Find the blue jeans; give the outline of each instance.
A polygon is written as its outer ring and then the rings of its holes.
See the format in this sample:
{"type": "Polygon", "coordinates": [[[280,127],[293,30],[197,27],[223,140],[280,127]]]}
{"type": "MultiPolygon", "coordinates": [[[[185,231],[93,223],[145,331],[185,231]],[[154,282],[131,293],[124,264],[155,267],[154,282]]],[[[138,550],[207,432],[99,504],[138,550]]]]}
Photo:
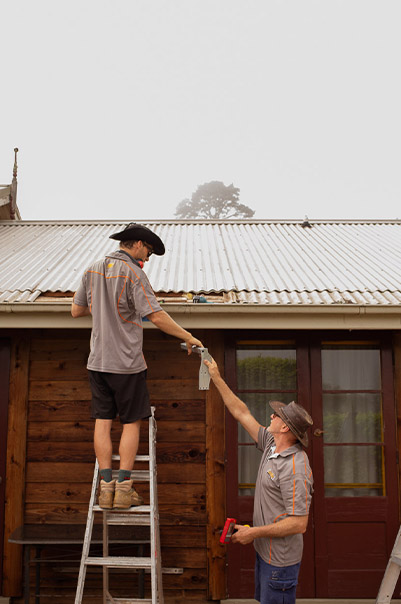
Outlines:
{"type": "Polygon", "coordinates": [[[295,604],[296,598],[296,586],[297,586],[300,563],[285,567],[279,567],[268,564],[256,553],[255,574],[255,599],[262,604],[295,604]]]}

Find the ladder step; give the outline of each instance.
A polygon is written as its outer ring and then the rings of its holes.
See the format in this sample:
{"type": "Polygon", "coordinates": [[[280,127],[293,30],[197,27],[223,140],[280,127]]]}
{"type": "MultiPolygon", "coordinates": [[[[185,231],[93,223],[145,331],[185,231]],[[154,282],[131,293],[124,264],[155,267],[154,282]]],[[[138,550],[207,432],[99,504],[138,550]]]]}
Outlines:
{"type": "Polygon", "coordinates": [[[124,525],[149,526],[151,522],[151,506],[147,505],[132,507],[126,510],[104,510],[97,505],[93,505],[93,512],[103,512],[106,516],[106,521],[108,525],[124,525]]]}
{"type": "Polygon", "coordinates": [[[401,566],[401,557],[395,555],[391,555],[391,559],[390,557],[391,562],[392,562],[398,565],[399,566],[401,566]]]}
{"type": "MultiPolygon", "coordinates": [[[[137,482],[148,482],[150,479],[150,471],[148,470],[132,470],[131,473],[131,479],[137,482]]],[[[112,472],[112,476],[114,479],[118,477],[119,470],[113,470],[112,472]]]]}
{"type": "Polygon", "coordinates": [[[131,602],[145,602],[145,604],[152,604],[152,600],[149,600],[147,597],[145,601],[143,598],[136,598],[127,600],[127,598],[113,598],[113,600],[109,600],[109,598],[107,598],[108,603],[109,602],[118,602],[118,604],[131,604],[131,602]]]}
{"type": "Polygon", "coordinates": [[[150,514],[151,512],[151,506],[149,505],[133,506],[125,510],[117,509],[118,508],[109,510],[101,508],[98,504],[93,506],[93,511],[100,512],[104,512],[108,514],[114,515],[121,514],[150,514]]]}
{"type": "Polygon", "coordinates": [[[150,557],[127,557],[109,556],[107,557],[88,557],[85,563],[86,565],[107,567],[112,568],[124,568],[128,567],[134,569],[151,569],[152,562],[150,557]]]}
{"type": "MultiPolygon", "coordinates": [[[[135,462],[143,462],[150,461],[150,455],[137,455],[135,458],[135,462]]],[[[112,455],[112,460],[120,461],[120,455],[112,455]]]]}
{"type": "Polygon", "coordinates": [[[132,516],[126,515],[114,514],[108,517],[107,521],[107,525],[112,526],[110,525],[125,526],[150,526],[151,522],[150,515],[130,515],[132,516]]]}

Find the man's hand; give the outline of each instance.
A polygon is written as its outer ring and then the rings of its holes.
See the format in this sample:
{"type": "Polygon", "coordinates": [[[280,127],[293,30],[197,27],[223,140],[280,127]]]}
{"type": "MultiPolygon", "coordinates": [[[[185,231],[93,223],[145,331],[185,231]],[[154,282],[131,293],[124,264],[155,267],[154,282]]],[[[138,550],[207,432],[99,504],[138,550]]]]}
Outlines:
{"type": "Polygon", "coordinates": [[[185,341],[187,347],[188,353],[189,356],[192,352],[192,347],[194,346],[202,348],[204,347],[201,341],[195,338],[191,335],[191,337],[185,341]]]}
{"type": "Polygon", "coordinates": [[[204,360],[204,364],[208,367],[209,373],[212,379],[216,378],[221,377],[220,374],[217,364],[213,358],[211,362],[207,361],[209,360],[204,360]]]}
{"type": "Polygon", "coordinates": [[[254,542],[253,532],[253,528],[248,525],[237,525],[236,523],[235,528],[238,531],[233,534],[231,541],[234,543],[239,543],[245,545],[254,542]]]}

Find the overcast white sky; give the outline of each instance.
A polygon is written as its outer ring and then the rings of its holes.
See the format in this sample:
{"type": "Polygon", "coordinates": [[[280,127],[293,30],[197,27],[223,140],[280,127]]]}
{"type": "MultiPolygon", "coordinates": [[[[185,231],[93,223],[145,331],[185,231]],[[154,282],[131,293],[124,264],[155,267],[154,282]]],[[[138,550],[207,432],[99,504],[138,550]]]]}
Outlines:
{"type": "Polygon", "coordinates": [[[255,218],[359,218],[401,218],[401,67],[401,0],[157,0],[5,0],[1,5],[0,185],[11,181],[14,146],[19,146],[19,206],[23,219],[147,219],[172,218],[177,204],[203,183],[216,179],[241,188],[240,200],[255,210],[255,218]]]}

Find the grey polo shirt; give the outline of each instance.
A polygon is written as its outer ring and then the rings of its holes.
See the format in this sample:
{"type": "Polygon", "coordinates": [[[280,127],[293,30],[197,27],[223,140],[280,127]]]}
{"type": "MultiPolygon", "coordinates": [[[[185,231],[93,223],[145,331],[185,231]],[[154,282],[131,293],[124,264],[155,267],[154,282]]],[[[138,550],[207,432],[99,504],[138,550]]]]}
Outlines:
{"type": "Polygon", "coordinates": [[[145,273],[127,253],[116,251],[89,267],[84,274],[80,285],[74,296],[75,304],[89,307],[93,318],[90,351],[87,366],[88,370],[121,374],[131,374],[138,373],[146,369],[146,363],[142,352],[143,336],[142,317],[161,310],[150,284],[145,273]]]}
{"type": "MultiPolygon", "coordinates": [[[[313,478],[307,455],[300,444],[296,444],[276,455],[273,435],[268,432],[267,428],[261,427],[259,430],[257,448],[263,452],[258,472],[255,492],[253,526],[261,526],[279,522],[288,516],[303,516],[308,514],[313,490],[313,478]]],[[[279,538],[259,538],[254,541],[255,549],[265,562],[280,567],[293,565],[301,561],[303,548],[303,534],[297,534],[279,538]]]]}

